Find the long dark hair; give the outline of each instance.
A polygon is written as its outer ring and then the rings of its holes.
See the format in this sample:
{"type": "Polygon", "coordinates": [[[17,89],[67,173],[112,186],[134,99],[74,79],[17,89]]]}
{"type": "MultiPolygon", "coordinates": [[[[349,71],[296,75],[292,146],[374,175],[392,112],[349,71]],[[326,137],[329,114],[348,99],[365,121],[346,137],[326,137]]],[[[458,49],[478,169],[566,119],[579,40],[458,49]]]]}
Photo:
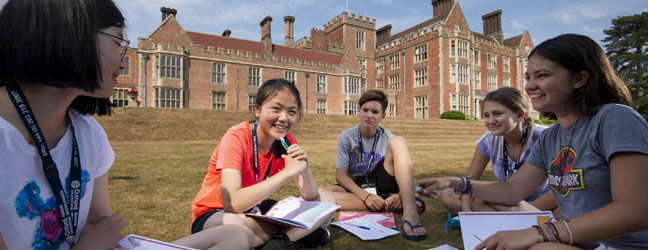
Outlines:
{"type": "Polygon", "coordinates": [[[529,55],[529,59],[536,54],[562,66],[568,70],[573,74],[583,71],[587,72],[589,76],[588,80],[582,87],[575,89],[573,94],[570,99],[570,105],[574,105],[581,114],[589,115],[593,115],[597,113],[601,105],[609,103],[618,103],[630,106],[632,103],[632,99],[629,90],[623,81],[615,72],[602,48],[594,41],[586,36],[575,34],[564,34],[545,41],[533,49],[529,55]]]}
{"type": "Polygon", "coordinates": [[[515,88],[509,87],[503,87],[498,89],[487,94],[483,102],[494,102],[502,105],[506,107],[515,113],[519,112],[521,110],[525,112],[524,122],[527,126],[531,127],[533,124],[533,120],[530,116],[527,102],[524,98],[521,91],[515,88]]]}
{"type": "MultiPolygon", "coordinates": [[[[0,11],[0,62],[0,86],[11,84],[21,85],[26,84],[46,85],[60,88],[75,87],[92,93],[100,86],[101,78],[101,67],[99,51],[96,44],[97,30],[113,26],[124,27],[124,17],[115,5],[112,0],[8,0],[0,11]]],[[[96,114],[100,115],[109,114],[111,105],[108,98],[98,98],[83,96],[78,96],[69,107],[83,114],[96,114]]]]}

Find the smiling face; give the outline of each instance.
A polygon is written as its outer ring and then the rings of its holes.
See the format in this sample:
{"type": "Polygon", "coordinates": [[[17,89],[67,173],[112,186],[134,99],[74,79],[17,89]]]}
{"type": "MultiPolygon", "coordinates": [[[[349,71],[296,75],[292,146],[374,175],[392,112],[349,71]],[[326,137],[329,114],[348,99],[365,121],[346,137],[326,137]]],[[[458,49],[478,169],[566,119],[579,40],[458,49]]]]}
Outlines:
{"type": "Polygon", "coordinates": [[[360,108],[358,112],[359,120],[362,127],[367,127],[376,128],[381,121],[385,118],[386,114],[382,109],[382,104],[378,101],[366,101],[360,108]]]}
{"type": "Polygon", "coordinates": [[[294,127],[298,119],[299,110],[296,98],[288,89],[282,89],[273,96],[264,101],[261,106],[255,104],[255,115],[258,121],[258,132],[259,137],[271,142],[286,136],[289,130],[294,127]]]}
{"type": "MultiPolygon", "coordinates": [[[[96,89],[94,93],[88,93],[89,96],[100,98],[107,98],[113,95],[114,88],[117,82],[117,78],[120,72],[125,66],[124,62],[121,61],[121,49],[120,44],[122,41],[116,38],[98,32],[96,33],[97,39],[97,45],[99,53],[99,58],[101,67],[100,86],[96,89]]],[[[101,31],[117,37],[123,37],[123,28],[112,26],[99,30],[101,31]]]]}
{"type": "Polygon", "coordinates": [[[531,100],[534,109],[543,112],[552,112],[559,116],[569,113],[572,108],[569,103],[570,97],[574,92],[574,88],[582,86],[582,83],[575,77],[576,75],[561,65],[549,60],[542,56],[536,54],[529,58],[526,75],[527,82],[525,89],[531,100]]]}
{"type": "Polygon", "coordinates": [[[485,101],[484,104],[484,109],[483,113],[484,121],[485,125],[490,132],[494,135],[499,136],[503,136],[517,128],[519,124],[523,121],[524,117],[524,112],[520,111],[516,113],[510,109],[503,105],[499,103],[491,101],[485,101]]]}

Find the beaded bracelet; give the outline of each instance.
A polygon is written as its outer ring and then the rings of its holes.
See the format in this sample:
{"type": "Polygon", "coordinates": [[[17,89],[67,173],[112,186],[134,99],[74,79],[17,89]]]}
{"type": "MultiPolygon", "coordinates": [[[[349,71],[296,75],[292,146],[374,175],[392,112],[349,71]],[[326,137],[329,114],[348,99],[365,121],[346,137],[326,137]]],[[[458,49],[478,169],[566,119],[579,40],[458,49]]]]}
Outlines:
{"type": "Polygon", "coordinates": [[[532,227],[536,229],[538,232],[543,238],[543,242],[549,242],[549,240],[544,232],[544,230],[538,225],[533,225],[532,227]]]}
{"type": "Polygon", "coordinates": [[[569,222],[569,220],[567,219],[561,219],[558,221],[562,221],[564,224],[568,232],[569,236],[569,245],[573,245],[573,239],[572,232],[567,222],[569,222]]]}
{"type": "Polygon", "coordinates": [[[561,244],[563,244],[563,243],[557,230],[554,224],[549,221],[548,220],[545,224],[547,225],[547,227],[551,234],[550,235],[555,241],[561,244]]]}

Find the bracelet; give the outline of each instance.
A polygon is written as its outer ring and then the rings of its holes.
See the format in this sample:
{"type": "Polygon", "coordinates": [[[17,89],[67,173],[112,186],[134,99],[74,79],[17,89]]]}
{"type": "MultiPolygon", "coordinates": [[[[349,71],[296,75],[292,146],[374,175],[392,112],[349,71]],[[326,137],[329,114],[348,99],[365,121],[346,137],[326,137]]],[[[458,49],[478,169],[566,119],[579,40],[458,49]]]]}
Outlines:
{"type": "Polygon", "coordinates": [[[573,245],[573,238],[571,230],[567,222],[569,222],[569,220],[567,219],[560,219],[564,224],[568,232],[569,236],[569,245],[573,245]]]}
{"type": "Polygon", "coordinates": [[[364,203],[367,204],[365,203],[368,198],[371,194],[372,193],[368,193],[368,195],[364,198],[363,203],[364,203]]]}
{"type": "Polygon", "coordinates": [[[545,234],[543,229],[538,225],[533,225],[532,227],[536,229],[539,234],[543,237],[543,242],[549,242],[549,240],[545,234]]]}
{"type": "Polygon", "coordinates": [[[454,190],[454,193],[458,195],[461,194],[469,194],[471,198],[472,196],[472,186],[471,181],[469,177],[461,177],[462,182],[462,186],[460,190],[454,190]]]}
{"type": "Polygon", "coordinates": [[[562,239],[561,241],[560,236],[554,224],[548,221],[545,223],[547,226],[547,227],[551,234],[550,235],[555,241],[561,244],[563,244],[562,239]]]}

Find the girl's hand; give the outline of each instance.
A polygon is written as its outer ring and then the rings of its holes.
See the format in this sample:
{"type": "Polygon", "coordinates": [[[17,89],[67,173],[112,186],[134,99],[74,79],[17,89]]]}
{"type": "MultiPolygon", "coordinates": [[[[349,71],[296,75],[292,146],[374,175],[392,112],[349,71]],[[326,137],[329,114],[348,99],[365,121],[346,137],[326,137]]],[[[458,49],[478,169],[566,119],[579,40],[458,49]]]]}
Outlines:
{"type": "Polygon", "coordinates": [[[431,178],[420,180],[417,182],[416,186],[420,186],[424,188],[424,192],[419,193],[419,195],[430,199],[434,199],[434,195],[430,195],[436,190],[442,190],[451,187],[452,189],[451,183],[458,180],[459,183],[461,183],[461,179],[454,177],[442,177],[438,178],[431,178]]]}
{"type": "Polygon", "coordinates": [[[393,194],[385,199],[387,207],[387,209],[394,211],[394,210],[398,210],[402,209],[402,202],[399,194],[393,194]]]}
{"type": "Polygon", "coordinates": [[[285,161],[285,167],[283,171],[287,171],[289,172],[291,177],[293,177],[297,175],[302,173],[308,166],[308,162],[304,160],[299,160],[290,156],[291,155],[285,154],[281,156],[285,161]]]}
{"type": "Polygon", "coordinates": [[[385,200],[381,197],[377,195],[371,194],[369,194],[369,197],[364,201],[365,205],[370,209],[368,210],[377,211],[384,209],[385,205],[385,200]]]}
{"type": "Polygon", "coordinates": [[[308,157],[306,152],[297,144],[292,144],[288,149],[286,154],[289,156],[298,160],[302,160],[308,162],[308,157]]]}
{"type": "Polygon", "coordinates": [[[493,235],[489,237],[481,243],[474,248],[475,249],[480,250],[484,248],[489,249],[528,249],[533,245],[537,243],[542,242],[542,237],[535,228],[529,228],[521,230],[500,231],[493,235]]]}
{"type": "Polygon", "coordinates": [[[103,218],[95,224],[86,224],[86,225],[73,249],[111,249],[115,247],[117,243],[122,237],[120,231],[128,225],[128,221],[122,219],[121,214],[117,213],[103,218]]]}

